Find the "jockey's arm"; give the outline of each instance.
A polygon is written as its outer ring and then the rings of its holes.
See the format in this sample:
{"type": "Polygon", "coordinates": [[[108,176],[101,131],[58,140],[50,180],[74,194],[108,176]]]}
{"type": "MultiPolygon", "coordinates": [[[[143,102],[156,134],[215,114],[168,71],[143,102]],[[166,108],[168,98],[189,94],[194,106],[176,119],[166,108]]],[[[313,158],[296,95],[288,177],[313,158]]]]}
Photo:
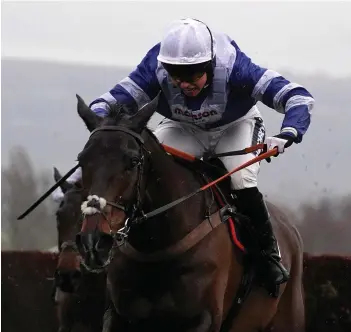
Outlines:
{"type": "Polygon", "coordinates": [[[250,58],[244,54],[234,42],[231,43],[236,47],[237,55],[230,78],[230,82],[235,85],[245,86],[249,91],[254,100],[259,101],[285,115],[281,128],[281,133],[294,137],[294,141],[297,143],[301,142],[303,136],[306,132],[310,124],[311,112],[314,105],[314,99],[310,93],[302,86],[296,83],[292,83],[275,71],[260,67],[252,62],[250,58]]]}
{"type": "Polygon", "coordinates": [[[136,69],[123,79],[110,90],[98,98],[91,102],[90,107],[97,115],[104,117],[107,113],[109,109],[109,103],[113,104],[117,103],[125,105],[129,112],[132,114],[136,113],[140,108],[155,98],[160,90],[160,86],[158,82],[156,74],[157,62],[157,56],[160,45],[158,44],[151,49],[149,51],[136,68],[136,69]]]}

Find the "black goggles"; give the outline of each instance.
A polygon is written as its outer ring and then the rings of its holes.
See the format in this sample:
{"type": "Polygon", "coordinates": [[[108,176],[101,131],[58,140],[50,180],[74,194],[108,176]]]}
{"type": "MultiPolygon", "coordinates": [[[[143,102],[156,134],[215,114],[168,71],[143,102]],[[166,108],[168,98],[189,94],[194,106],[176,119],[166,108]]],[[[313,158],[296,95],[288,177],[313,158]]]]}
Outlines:
{"type": "Polygon", "coordinates": [[[169,65],[171,64],[162,63],[163,66],[168,73],[175,81],[180,82],[186,82],[193,83],[199,80],[204,74],[208,72],[211,64],[211,61],[208,62],[199,64],[191,65],[169,65]]]}

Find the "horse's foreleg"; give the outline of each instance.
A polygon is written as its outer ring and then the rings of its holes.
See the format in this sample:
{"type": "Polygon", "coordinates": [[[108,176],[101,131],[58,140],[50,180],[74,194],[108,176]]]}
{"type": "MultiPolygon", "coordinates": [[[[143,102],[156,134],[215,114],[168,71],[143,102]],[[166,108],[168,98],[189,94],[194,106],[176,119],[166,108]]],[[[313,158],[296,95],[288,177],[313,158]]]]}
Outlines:
{"type": "Polygon", "coordinates": [[[255,286],[250,293],[248,297],[243,304],[238,313],[234,318],[232,318],[231,322],[227,322],[227,329],[222,331],[235,332],[258,332],[269,331],[268,327],[271,325],[271,322],[276,313],[279,300],[275,298],[269,297],[266,290],[261,287],[255,286]]]}
{"type": "Polygon", "coordinates": [[[182,331],[187,332],[196,332],[213,331],[211,327],[212,327],[212,324],[213,320],[211,315],[209,311],[205,311],[202,313],[188,324],[192,326],[190,327],[186,328],[182,331]]]}
{"type": "Polygon", "coordinates": [[[103,325],[102,332],[124,332],[128,331],[128,329],[127,322],[120,317],[117,313],[115,308],[111,300],[110,300],[108,292],[107,291],[106,304],[106,308],[105,312],[103,316],[103,325]]]}
{"type": "Polygon", "coordinates": [[[128,322],[123,319],[118,315],[113,307],[107,309],[103,317],[103,325],[102,332],[127,332],[131,331],[131,329],[128,323],[128,322]]]}
{"type": "Polygon", "coordinates": [[[103,325],[102,332],[107,332],[118,331],[118,322],[116,318],[116,313],[114,309],[114,308],[109,307],[105,312],[103,318],[103,325]]]}
{"type": "Polygon", "coordinates": [[[73,305],[72,294],[63,292],[59,289],[58,290],[57,288],[55,297],[56,303],[56,312],[59,325],[59,327],[58,331],[61,332],[70,332],[74,323],[74,318],[72,314],[72,307],[73,305]]]}

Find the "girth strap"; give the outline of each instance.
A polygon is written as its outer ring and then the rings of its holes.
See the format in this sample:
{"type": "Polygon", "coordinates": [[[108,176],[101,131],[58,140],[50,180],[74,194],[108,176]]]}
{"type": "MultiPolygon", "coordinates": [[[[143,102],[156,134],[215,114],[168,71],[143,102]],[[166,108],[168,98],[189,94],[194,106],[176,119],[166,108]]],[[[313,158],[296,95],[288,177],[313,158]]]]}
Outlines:
{"type": "Polygon", "coordinates": [[[143,253],[138,251],[127,241],[117,248],[127,256],[137,261],[144,262],[154,262],[168,260],[180,255],[186,252],[197,244],[213,230],[219,226],[224,224],[222,221],[223,214],[227,211],[228,206],[226,206],[216,212],[205,219],[194,229],[183,238],[181,240],[167,248],[155,252],[149,253],[143,253]]]}

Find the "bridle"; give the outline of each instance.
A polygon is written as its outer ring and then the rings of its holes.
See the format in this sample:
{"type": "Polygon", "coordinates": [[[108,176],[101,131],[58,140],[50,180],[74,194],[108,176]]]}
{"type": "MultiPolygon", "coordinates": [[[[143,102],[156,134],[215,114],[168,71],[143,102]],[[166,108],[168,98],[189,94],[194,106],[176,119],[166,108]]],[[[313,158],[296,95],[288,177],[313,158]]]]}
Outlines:
{"type": "Polygon", "coordinates": [[[145,168],[145,161],[148,159],[151,152],[145,148],[145,142],[143,137],[139,134],[125,127],[116,125],[105,125],[97,128],[91,132],[89,139],[95,134],[100,131],[108,131],[115,132],[117,131],[125,133],[133,137],[137,142],[140,148],[140,158],[135,166],[138,168],[138,172],[136,185],[136,199],[130,206],[117,202],[108,201],[95,195],[88,196],[88,200],[82,203],[82,209],[83,219],[88,214],[100,213],[108,223],[110,228],[110,234],[120,242],[122,240],[127,238],[132,224],[137,222],[138,218],[142,218],[144,214],[142,208],[142,195],[143,197],[142,188],[143,176],[145,168]],[[111,222],[104,212],[104,207],[108,205],[123,211],[127,217],[125,221],[124,226],[115,233],[112,232],[111,222]],[[86,212],[88,211],[91,213],[84,213],[84,208],[86,208],[86,212]]]}

